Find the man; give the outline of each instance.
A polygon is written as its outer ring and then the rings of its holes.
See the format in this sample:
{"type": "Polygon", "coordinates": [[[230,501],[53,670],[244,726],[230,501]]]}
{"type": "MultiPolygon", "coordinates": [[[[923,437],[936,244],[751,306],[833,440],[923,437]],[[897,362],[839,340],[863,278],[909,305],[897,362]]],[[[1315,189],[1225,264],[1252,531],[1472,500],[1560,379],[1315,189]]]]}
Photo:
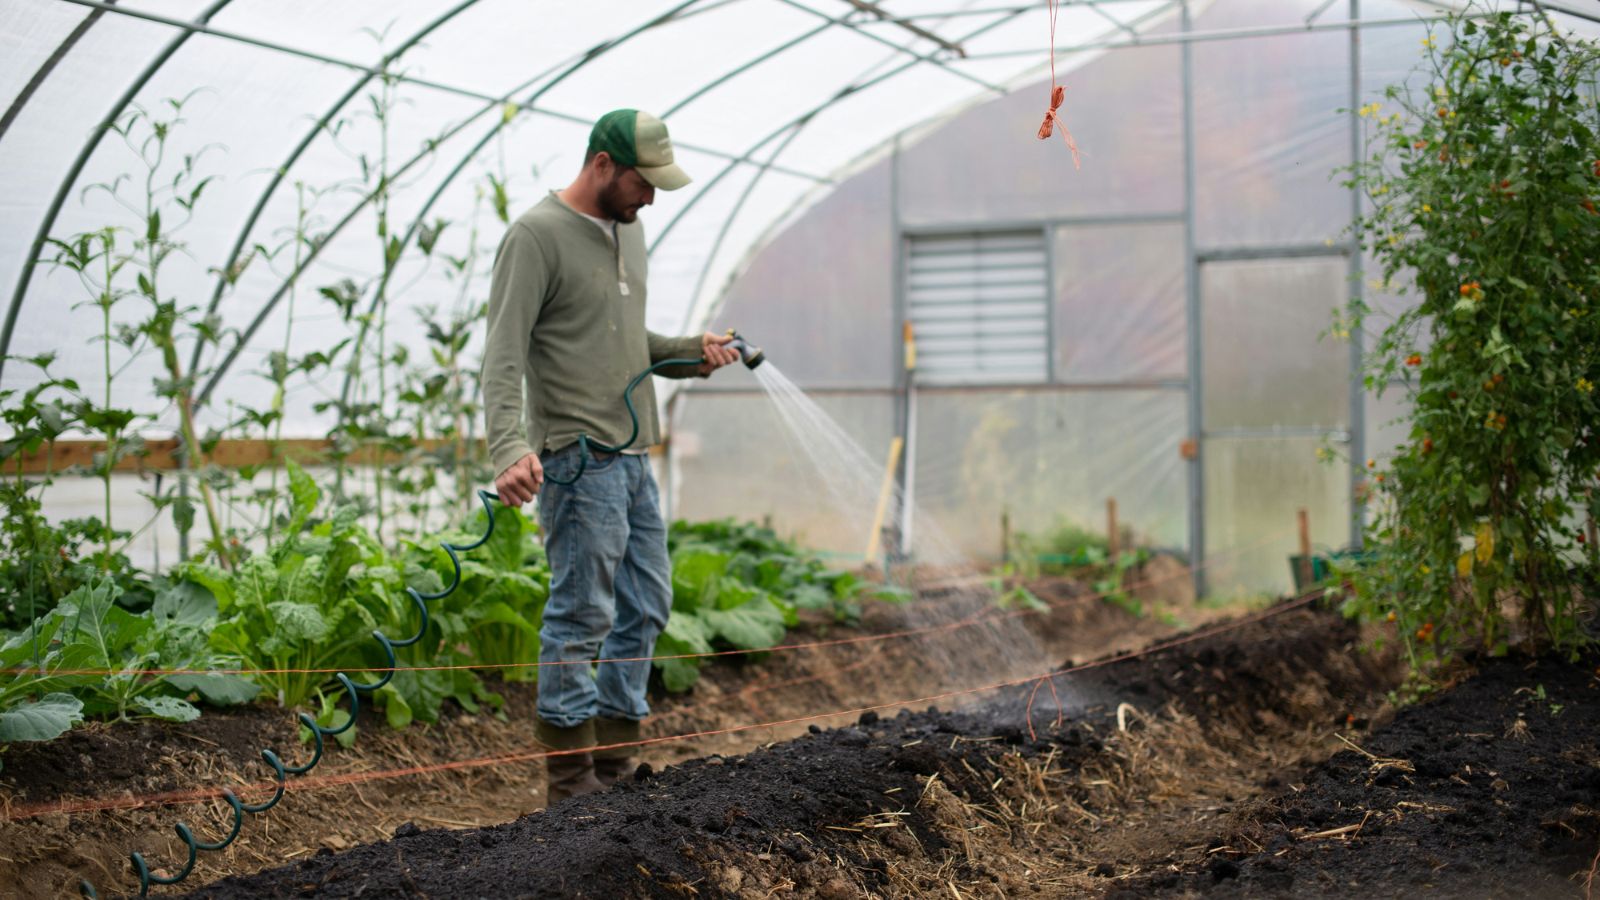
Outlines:
{"type": "Polygon", "coordinates": [[[648,708],[645,693],[656,638],[665,626],[671,605],[671,577],[665,530],[646,450],[661,439],[653,384],[648,378],[634,392],[639,438],[620,455],[594,451],[580,468],[580,435],[615,447],[627,440],[633,427],[622,396],[629,380],[649,365],[670,358],[702,359],[698,365],[664,368],[665,377],[703,376],[739,358],[724,335],[667,338],[645,330],[647,257],[638,211],[653,201],[656,190],[676,190],[691,180],[675,162],[666,126],[649,113],[624,108],[607,114],[595,123],[581,172],[568,188],[552,193],[512,224],[499,248],[492,280],[482,381],[489,447],[501,501],[516,508],[539,497],[539,518],[553,578],[541,629],[536,735],[547,750],[548,802],[599,790],[626,774],[632,763],[629,747],[589,753],[583,748],[637,742],[648,708]],[[603,662],[590,674],[596,656],[633,662],[603,662]]]}

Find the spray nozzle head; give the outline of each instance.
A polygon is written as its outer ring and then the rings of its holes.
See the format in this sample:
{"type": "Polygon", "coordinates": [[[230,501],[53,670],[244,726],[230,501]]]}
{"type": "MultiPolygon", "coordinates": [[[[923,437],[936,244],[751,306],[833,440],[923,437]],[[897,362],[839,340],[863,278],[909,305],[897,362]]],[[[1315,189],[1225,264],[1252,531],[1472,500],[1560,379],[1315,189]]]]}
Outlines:
{"type": "Polygon", "coordinates": [[[753,370],[762,364],[765,359],[764,350],[751,344],[733,329],[729,329],[727,333],[733,339],[726,345],[737,351],[747,368],[753,370]]]}

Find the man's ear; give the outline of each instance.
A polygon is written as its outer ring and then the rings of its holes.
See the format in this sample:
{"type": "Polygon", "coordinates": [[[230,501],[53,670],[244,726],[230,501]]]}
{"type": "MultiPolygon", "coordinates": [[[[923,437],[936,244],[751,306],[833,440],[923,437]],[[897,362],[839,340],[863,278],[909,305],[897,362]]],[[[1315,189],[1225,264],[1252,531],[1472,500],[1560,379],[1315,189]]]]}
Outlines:
{"type": "Polygon", "coordinates": [[[596,174],[607,180],[614,174],[615,164],[608,151],[598,151],[590,162],[596,174]]]}

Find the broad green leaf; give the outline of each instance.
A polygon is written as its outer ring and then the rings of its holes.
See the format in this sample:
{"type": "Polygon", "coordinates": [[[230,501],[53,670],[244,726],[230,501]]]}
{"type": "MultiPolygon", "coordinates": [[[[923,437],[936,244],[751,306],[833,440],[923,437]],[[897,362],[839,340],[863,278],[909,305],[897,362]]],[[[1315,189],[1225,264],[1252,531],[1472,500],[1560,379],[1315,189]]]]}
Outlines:
{"type": "Polygon", "coordinates": [[[412,710],[402,695],[389,684],[378,691],[375,699],[380,701],[385,710],[386,720],[390,727],[398,730],[410,725],[414,718],[412,710]]]}
{"type": "Polygon", "coordinates": [[[63,621],[63,614],[59,605],[56,610],[39,617],[25,629],[10,636],[0,646],[0,666],[13,667],[33,663],[36,651],[41,657],[49,651],[50,644],[63,621]]]}
{"type": "Polygon", "coordinates": [[[719,637],[736,648],[751,650],[762,649],[773,646],[781,641],[786,631],[783,611],[762,595],[735,609],[707,609],[701,613],[707,626],[719,637]]]}
{"type": "Polygon", "coordinates": [[[207,702],[213,705],[224,706],[244,704],[255,700],[261,692],[261,686],[245,677],[236,675],[178,675],[167,678],[168,683],[178,690],[186,692],[197,692],[207,702]]]}
{"type": "Polygon", "coordinates": [[[824,610],[831,609],[835,599],[833,593],[816,584],[807,583],[799,585],[788,593],[789,600],[798,608],[813,610],[824,610]]]}
{"type": "Polygon", "coordinates": [[[731,559],[730,555],[711,550],[681,550],[672,560],[673,571],[672,580],[674,595],[674,608],[690,611],[714,602],[718,581],[726,570],[731,559]]]}
{"type": "Polygon", "coordinates": [[[280,593],[284,599],[292,602],[316,606],[325,602],[327,598],[323,590],[325,558],[318,556],[299,559],[287,567],[287,571],[280,569],[280,593]]]}
{"type": "Polygon", "coordinates": [[[291,534],[296,534],[301,531],[314,512],[316,505],[320,499],[321,493],[314,480],[298,465],[292,460],[287,460],[286,467],[288,472],[291,501],[291,519],[286,531],[291,534]]]}
{"type": "Polygon", "coordinates": [[[496,602],[476,610],[477,625],[496,624],[508,625],[528,635],[537,636],[539,632],[539,625],[535,622],[530,622],[527,617],[515,611],[506,602],[496,602]]]}
{"type": "Polygon", "coordinates": [[[277,599],[278,585],[278,571],[271,558],[263,554],[255,554],[239,567],[234,578],[234,590],[237,603],[241,606],[254,609],[265,609],[268,604],[277,599]]]}
{"type": "Polygon", "coordinates": [[[0,713],[0,743],[51,740],[83,721],[83,703],[67,693],[51,693],[36,701],[26,702],[0,713]]]}
{"type": "Polygon", "coordinates": [[[135,704],[154,717],[177,722],[187,722],[200,717],[200,710],[186,701],[175,697],[150,697],[142,696],[135,699],[135,704]]]}
{"type": "Polygon", "coordinates": [[[658,644],[656,655],[712,653],[713,629],[698,614],[674,613],[670,616],[662,635],[680,648],[664,654],[658,644]]]}
{"type": "Polygon", "coordinates": [[[268,605],[268,611],[275,628],[275,636],[284,642],[307,641],[321,641],[328,637],[330,629],[323,612],[313,605],[279,600],[268,605]]]}
{"type": "MultiPolygon", "coordinates": [[[[347,709],[334,706],[326,709],[317,718],[317,724],[326,729],[336,729],[341,727],[350,720],[350,715],[347,709]]],[[[359,730],[359,726],[354,726],[334,736],[340,746],[348,749],[354,744],[359,730]]],[[[312,742],[313,737],[310,730],[302,725],[298,730],[302,744],[312,742]]]]}
{"type": "Polygon", "coordinates": [[[214,593],[201,583],[193,580],[181,580],[172,584],[156,595],[151,611],[158,624],[165,626],[174,625],[181,626],[202,627],[216,618],[218,611],[218,601],[214,593]]]}
{"type": "Polygon", "coordinates": [[[519,511],[503,504],[495,504],[494,509],[494,532],[484,546],[475,552],[488,561],[495,569],[505,572],[515,572],[523,569],[528,522],[519,511]]]}
{"type": "Polygon", "coordinates": [[[225,612],[233,605],[235,598],[232,576],[218,567],[196,563],[184,563],[174,573],[173,578],[194,582],[207,590],[213,595],[218,612],[225,612]]]}
{"type": "MultiPolygon", "coordinates": [[[[708,652],[710,648],[708,638],[701,623],[692,616],[675,614],[669,622],[667,631],[658,637],[653,654],[658,657],[669,657],[708,652]],[[690,624],[680,623],[677,630],[681,635],[686,633],[693,637],[698,636],[698,644],[691,643],[673,634],[672,622],[686,619],[690,624]]],[[[664,684],[669,692],[682,692],[692,686],[698,678],[701,659],[690,656],[686,658],[659,658],[654,661],[655,667],[661,671],[664,684]]]]}

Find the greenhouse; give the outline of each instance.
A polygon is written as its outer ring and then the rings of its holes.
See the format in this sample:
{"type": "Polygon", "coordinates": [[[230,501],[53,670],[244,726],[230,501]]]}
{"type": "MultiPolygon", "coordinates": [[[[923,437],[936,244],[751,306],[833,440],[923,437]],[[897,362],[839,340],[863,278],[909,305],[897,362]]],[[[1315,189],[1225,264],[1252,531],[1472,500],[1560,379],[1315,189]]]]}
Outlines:
{"type": "Polygon", "coordinates": [[[1589,0],[465,0],[267,4],[254,0],[0,0],[0,303],[0,895],[716,897],[1322,895],[1588,896],[1600,854],[1596,609],[1600,546],[1600,6],[1589,0]]]}

